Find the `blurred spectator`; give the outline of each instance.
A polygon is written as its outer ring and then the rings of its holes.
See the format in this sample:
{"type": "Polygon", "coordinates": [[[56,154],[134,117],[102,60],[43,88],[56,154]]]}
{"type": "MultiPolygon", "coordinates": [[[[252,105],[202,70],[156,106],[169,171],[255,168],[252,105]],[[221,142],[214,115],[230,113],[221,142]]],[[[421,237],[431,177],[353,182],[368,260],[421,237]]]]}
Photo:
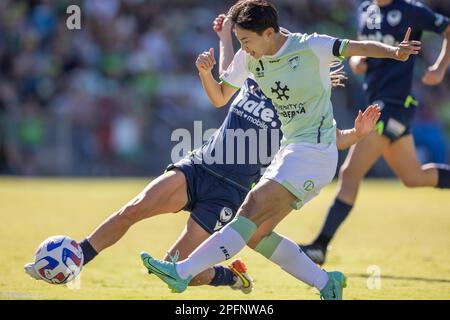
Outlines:
{"type": "MultiPolygon", "coordinates": [[[[193,132],[193,120],[203,120],[203,130],[219,126],[226,112],[212,107],[202,89],[194,63],[198,53],[213,47],[218,51],[218,41],[210,25],[216,15],[227,10],[235,1],[179,0],[31,0],[27,1],[1,0],[0,5],[0,173],[24,175],[154,175],[160,173],[169,161],[173,144],[169,138],[174,129],[185,128],[193,132]],[[67,30],[66,25],[66,8],[73,3],[81,7],[81,30],[67,30]]],[[[355,9],[360,2],[352,0],[276,0],[282,26],[294,31],[315,32],[350,38],[356,37],[355,9]]],[[[422,104],[415,132],[415,137],[423,156],[440,163],[449,151],[448,140],[450,133],[450,76],[439,88],[416,87],[422,104]]],[[[362,108],[361,79],[350,75],[346,89],[340,89],[334,93],[336,119],[341,127],[353,126],[354,109],[362,108]]],[[[433,61],[438,53],[440,42],[431,36],[423,54],[425,62],[433,61]]],[[[439,12],[450,16],[450,1],[430,0],[429,4],[439,12]]],[[[418,65],[418,78],[427,64],[418,65]]],[[[375,174],[387,174],[382,169],[375,174]]]]}

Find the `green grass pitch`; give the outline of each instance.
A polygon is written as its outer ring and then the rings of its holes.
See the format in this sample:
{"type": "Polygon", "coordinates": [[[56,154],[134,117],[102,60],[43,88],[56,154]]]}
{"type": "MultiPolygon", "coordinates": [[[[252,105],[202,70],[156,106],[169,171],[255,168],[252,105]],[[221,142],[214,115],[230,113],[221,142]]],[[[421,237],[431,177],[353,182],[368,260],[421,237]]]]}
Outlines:
{"type": "MultiPolygon", "coordinates": [[[[143,179],[30,179],[0,178],[0,299],[319,299],[316,291],[301,283],[258,254],[246,248],[239,254],[248,264],[250,273],[255,280],[255,290],[248,296],[228,288],[192,287],[182,294],[173,294],[158,278],[146,274],[139,258],[139,251],[147,250],[156,256],[162,257],[171,244],[176,240],[188,217],[187,213],[171,214],[146,220],[133,227],[118,244],[106,250],[84,269],[78,282],[71,287],[50,285],[30,279],[23,271],[23,265],[32,260],[34,252],[40,242],[51,235],[64,234],[79,240],[88,234],[105,218],[137,194],[149,182],[143,179]]],[[[427,188],[409,190],[396,181],[372,180],[363,183],[354,211],[339,231],[324,267],[328,270],[342,270],[348,277],[348,287],[344,292],[344,299],[450,299],[450,192],[427,188]]],[[[296,241],[307,242],[313,238],[320,227],[336,188],[336,184],[332,184],[300,211],[293,212],[278,226],[277,231],[296,241]]]]}

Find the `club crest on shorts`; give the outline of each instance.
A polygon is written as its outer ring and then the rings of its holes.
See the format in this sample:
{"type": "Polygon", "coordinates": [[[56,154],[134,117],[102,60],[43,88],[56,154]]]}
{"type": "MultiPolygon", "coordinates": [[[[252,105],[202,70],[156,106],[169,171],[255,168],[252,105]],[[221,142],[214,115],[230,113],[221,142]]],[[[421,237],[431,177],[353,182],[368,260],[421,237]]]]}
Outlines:
{"type": "Polygon", "coordinates": [[[225,224],[231,220],[233,216],[233,210],[227,207],[224,207],[221,211],[219,215],[219,220],[216,221],[216,224],[213,230],[216,231],[220,230],[224,225],[225,224]]]}
{"type": "Polygon", "coordinates": [[[293,56],[295,57],[291,57],[288,61],[289,66],[294,70],[296,70],[299,64],[299,56],[293,56]]]}
{"type": "Polygon", "coordinates": [[[314,188],[314,182],[312,180],[308,180],[306,181],[305,181],[303,186],[304,190],[308,192],[313,190],[314,188]]]}
{"type": "Polygon", "coordinates": [[[221,210],[220,215],[220,221],[225,223],[229,221],[233,216],[233,212],[232,209],[228,208],[229,207],[225,207],[221,210]]]}

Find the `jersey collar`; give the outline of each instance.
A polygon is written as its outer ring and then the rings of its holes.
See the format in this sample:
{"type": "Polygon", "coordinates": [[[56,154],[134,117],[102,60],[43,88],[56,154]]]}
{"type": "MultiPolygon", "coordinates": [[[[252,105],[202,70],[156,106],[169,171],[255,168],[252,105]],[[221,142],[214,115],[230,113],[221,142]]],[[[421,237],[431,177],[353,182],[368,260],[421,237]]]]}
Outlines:
{"type": "Polygon", "coordinates": [[[287,30],[288,29],[280,28],[280,32],[281,32],[289,37],[287,39],[280,49],[273,55],[264,55],[263,58],[268,59],[275,59],[279,57],[283,54],[286,49],[290,44],[292,40],[292,33],[287,30]]]}

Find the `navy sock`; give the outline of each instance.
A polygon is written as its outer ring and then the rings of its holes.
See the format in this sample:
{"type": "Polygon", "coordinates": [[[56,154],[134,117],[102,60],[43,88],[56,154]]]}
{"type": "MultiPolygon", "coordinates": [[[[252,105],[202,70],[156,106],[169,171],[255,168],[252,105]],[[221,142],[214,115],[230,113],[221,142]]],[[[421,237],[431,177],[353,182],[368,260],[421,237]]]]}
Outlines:
{"type": "Polygon", "coordinates": [[[437,188],[447,189],[450,188],[450,166],[445,165],[441,165],[441,166],[437,168],[438,172],[438,181],[437,188]]]}
{"type": "Polygon", "coordinates": [[[327,247],[332,238],[332,237],[326,235],[321,233],[316,239],[313,243],[316,245],[318,245],[324,249],[325,251],[327,247]]]}
{"type": "Polygon", "coordinates": [[[96,257],[98,254],[94,248],[92,246],[87,239],[88,238],[86,238],[79,242],[79,244],[82,249],[84,258],[84,262],[83,265],[85,265],[96,257]]]}
{"type": "Polygon", "coordinates": [[[320,234],[314,242],[314,243],[319,245],[326,249],[329,243],[333,237],[339,227],[347,217],[353,206],[345,203],[340,200],[336,198],[333,204],[330,208],[325,222],[320,233],[320,234]]]}
{"type": "Polygon", "coordinates": [[[228,286],[233,285],[236,281],[235,277],[232,271],[229,269],[225,267],[221,266],[214,266],[215,275],[209,285],[216,286],[228,286]]]}

